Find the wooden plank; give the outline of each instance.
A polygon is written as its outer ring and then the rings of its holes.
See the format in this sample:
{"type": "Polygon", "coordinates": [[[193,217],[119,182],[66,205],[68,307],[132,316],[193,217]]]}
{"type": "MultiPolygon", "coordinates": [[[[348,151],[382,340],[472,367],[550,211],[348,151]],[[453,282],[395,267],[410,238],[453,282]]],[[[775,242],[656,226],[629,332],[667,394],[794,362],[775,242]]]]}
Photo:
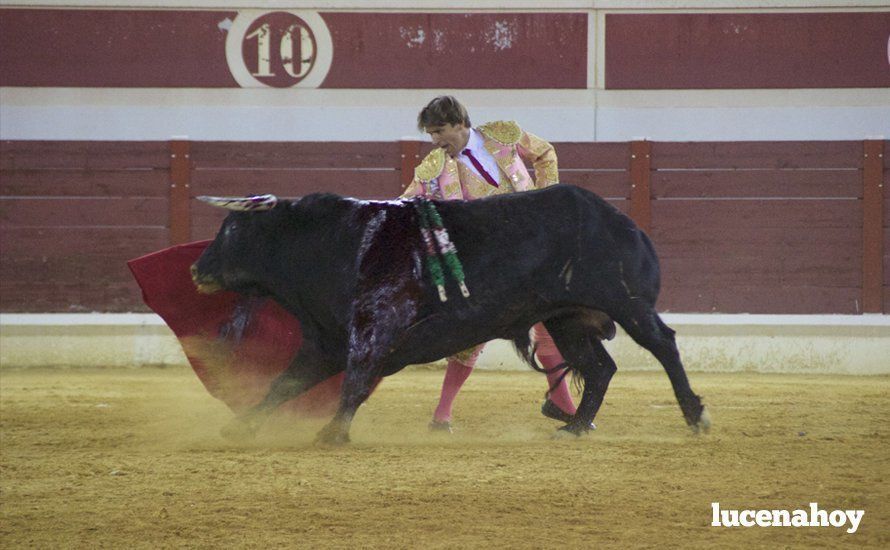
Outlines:
{"type": "Polygon", "coordinates": [[[385,168],[396,170],[400,169],[400,155],[398,142],[208,142],[194,141],[191,145],[191,152],[194,169],[199,171],[211,168],[234,168],[238,169],[309,168],[385,168]]]}
{"type": "Polygon", "coordinates": [[[629,215],[630,207],[630,200],[614,199],[607,199],[607,202],[616,208],[624,214],[629,215]]]}
{"type": "Polygon", "coordinates": [[[196,171],[192,173],[191,190],[193,196],[202,195],[243,195],[271,193],[281,197],[296,197],[318,192],[329,192],[341,195],[369,199],[388,199],[397,197],[401,193],[399,180],[400,172],[396,170],[360,170],[352,169],[306,170],[282,169],[278,170],[260,169],[249,169],[239,170],[217,169],[196,171]]]}
{"type": "MultiPolygon", "coordinates": [[[[883,210],[884,214],[884,231],[883,248],[884,252],[883,269],[884,276],[883,297],[883,310],[885,313],[890,312],[890,192],[884,192],[883,210]]],[[[885,189],[890,183],[890,163],[885,155],[884,171],[883,176],[883,184],[885,189]]],[[[888,144],[889,142],[885,140],[885,152],[889,149],[888,144]]]]}
{"type": "Polygon", "coordinates": [[[0,196],[74,197],[79,196],[104,197],[166,197],[168,193],[169,170],[155,168],[129,170],[100,170],[57,169],[47,170],[36,169],[20,170],[0,170],[0,196]]]}
{"type": "Polygon", "coordinates": [[[105,282],[89,286],[73,283],[52,281],[46,282],[4,282],[0,279],[0,310],[4,313],[89,313],[98,311],[107,313],[122,312],[150,312],[149,308],[142,302],[140,290],[135,280],[120,282],[105,282]]]}
{"type": "Polygon", "coordinates": [[[0,142],[0,169],[8,170],[53,169],[103,170],[140,169],[152,168],[167,169],[169,162],[169,153],[165,142],[143,141],[30,141],[16,140],[0,142]]]}
{"type": "Polygon", "coordinates": [[[890,311],[890,285],[885,285],[883,288],[883,295],[884,297],[883,301],[883,305],[884,311],[890,311]]]}
{"type": "Polygon", "coordinates": [[[776,245],[766,249],[740,246],[716,248],[704,251],[694,256],[669,247],[658,247],[664,281],[679,282],[688,286],[759,285],[765,290],[797,285],[810,285],[824,287],[859,287],[861,278],[861,271],[856,261],[859,257],[856,250],[851,250],[840,245],[816,247],[800,250],[787,245],[776,245]]]}
{"type": "Polygon", "coordinates": [[[561,183],[571,184],[591,191],[603,197],[610,198],[620,198],[629,199],[631,187],[628,171],[568,170],[560,170],[561,183]]]}
{"type": "Polygon", "coordinates": [[[685,251],[686,255],[693,256],[702,254],[701,250],[708,250],[720,247],[734,247],[745,245],[758,249],[779,244],[799,248],[840,245],[854,248],[861,251],[861,228],[854,225],[843,227],[833,227],[827,230],[822,230],[803,225],[793,227],[771,226],[763,225],[757,220],[727,219],[725,223],[718,225],[703,222],[702,225],[687,224],[680,221],[674,224],[658,226],[651,234],[657,248],[669,246],[685,251]]]}
{"type": "Polygon", "coordinates": [[[226,216],[227,211],[194,201],[192,201],[191,208],[191,233],[194,240],[214,239],[222,223],[226,216]]]}
{"type": "Polygon", "coordinates": [[[758,141],[756,142],[652,142],[652,167],[657,170],[672,169],[743,169],[862,168],[861,142],[855,141],[758,141]]]}
{"type": "Polygon", "coordinates": [[[5,231],[12,227],[48,227],[73,226],[80,227],[103,226],[131,226],[164,227],[168,222],[167,200],[155,198],[23,198],[8,199],[0,199],[0,223],[5,231]]]}
{"type": "Polygon", "coordinates": [[[628,166],[628,143],[622,142],[617,143],[613,142],[553,142],[556,151],[560,170],[565,169],[604,169],[627,170],[628,166]]]}
{"type": "Polygon", "coordinates": [[[400,189],[403,191],[410,185],[414,177],[414,171],[421,160],[420,154],[421,142],[416,140],[401,140],[399,143],[401,161],[399,170],[400,174],[399,178],[400,184],[400,189]]]}
{"type": "Polygon", "coordinates": [[[645,141],[633,141],[630,148],[630,174],[631,186],[630,195],[631,207],[630,216],[642,230],[647,232],[651,229],[652,217],[650,175],[651,167],[651,142],[645,141]]]}
{"type": "Polygon", "coordinates": [[[709,170],[662,170],[653,172],[651,177],[653,198],[694,198],[737,197],[828,198],[833,197],[860,198],[862,194],[861,172],[857,169],[793,170],[709,170]]]}
{"type": "MultiPolygon", "coordinates": [[[[18,281],[27,285],[41,283],[70,284],[83,287],[94,287],[116,282],[126,282],[129,276],[124,263],[135,255],[126,257],[109,254],[90,255],[88,251],[80,254],[75,254],[48,256],[22,256],[9,261],[4,260],[4,265],[0,271],[0,279],[10,283],[18,281]],[[39,278],[34,278],[34,274],[39,274],[39,278]]],[[[166,242],[157,247],[157,249],[165,248],[166,242]]]]}
{"type": "Polygon", "coordinates": [[[664,288],[656,308],[662,312],[705,313],[794,314],[858,314],[859,291],[858,287],[844,288],[829,288],[813,286],[788,286],[777,289],[765,289],[758,286],[708,287],[694,286],[672,286],[664,288]]]}
{"type": "MultiPolygon", "coordinates": [[[[890,227],[890,193],[884,193],[884,211],[886,214],[884,217],[884,227],[890,227]]],[[[885,153],[884,158],[884,189],[890,188],[890,162],[887,162],[887,156],[885,153]]],[[[890,142],[884,141],[884,151],[890,151],[890,142]]],[[[886,246],[883,250],[887,250],[886,246]]]]}
{"type": "Polygon", "coordinates": [[[190,142],[182,140],[172,140],[170,144],[170,170],[169,199],[168,203],[169,213],[170,245],[186,243],[190,241],[190,184],[191,173],[190,150],[190,142]]]}
{"type": "Polygon", "coordinates": [[[5,227],[0,234],[0,247],[3,251],[3,260],[0,264],[0,312],[19,312],[147,311],[141,302],[141,294],[126,265],[127,260],[167,246],[169,238],[167,228],[102,227],[72,228],[35,228],[5,227]]]}
{"type": "MultiPolygon", "coordinates": [[[[168,238],[168,230],[164,227],[107,227],[5,227],[0,234],[0,247],[4,252],[4,266],[20,258],[36,258],[40,261],[63,260],[76,256],[110,257],[128,259],[140,256],[167,246],[168,238]]],[[[100,270],[109,266],[98,266],[100,270]]]]}
{"type": "Polygon", "coordinates": [[[674,311],[742,313],[861,313],[861,301],[854,291],[859,285],[861,271],[858,259],[861,253],[861,217],[858,200],[657,200],[653,202],[653,230],[651,234],[662,265],[664,297],[659,306],[674,311]]]}
{"type": "Polygon", "coordinates": [[[653,200],[653,235],[661,235],[685,227],[693,228],[702,233],[709,231],[720,231],[725,233],[731,231],[747,231],[753,228],[770,227],[791,229],[802,227],[814,230],[825,230],[849,227],[862,227],[862,214],[859,201],[840,199],[822,199],[806,200],[802,199],[772,200],[745,199],[737,200],[676,200],[653,200]]]}
{"type": "Polygon", "coordinates": [[[862,293],[863,311],[867,313],[883,313],[883,229],[884,225],[883,216],[884,191],[883,187],[884,159],[884,142],[880,140],[866,140],[863,145],[864,167],[862,173],[863,198],[862,205],[863,226],[862,239],[862,293]]]}
{"type": "Polygon", "coordinates": [[[883,244],[884,242],[883,250],[884,250],[882,267],[883,275],[883,282],[884,286],[890,286],[890,227],[886,226],[883,229],[883,244]]]}

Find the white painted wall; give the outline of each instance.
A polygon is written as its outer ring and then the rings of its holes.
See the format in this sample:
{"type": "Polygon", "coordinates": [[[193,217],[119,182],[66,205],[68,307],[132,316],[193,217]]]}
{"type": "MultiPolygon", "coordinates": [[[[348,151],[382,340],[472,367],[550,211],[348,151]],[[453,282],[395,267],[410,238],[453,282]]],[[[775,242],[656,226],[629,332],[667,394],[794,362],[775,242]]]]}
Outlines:
{"type": "Polygon", "coordinates": [[[620,10],[650,11],[731,9],[736,10],[753,9],[762,10],[841,9],[874,8],[887,7],[886,0],[509,0],[277,0],[249,1],[241,0],[0,0],[1,6],[107,8],[119,8],[238,9],[257,7],[265,9],[298,9],[362,11],[472,11],[477,12],[493,10],[498,11],[511,10],[515,11],[620,10]]]}
{"type": "MultiPolygon", "coordinates": [[[[890,315],[826,316],[680,314],[664,314],[663,318],[678,334],[678,344],[688,370],[710,372],[765,372],[883,375],[890,374],[890,315]]],[[[69,367],[137,367],[147,365],[186,365],[187,361],[172,333],[158,316],[151,314],[0,314],[0,367],[62,366],[69,367]]],[[[621,370],[661,370],[654,359],[621,332],[607,347],[621,370]]],[[[527,370],[507,341],[496,341],[489,344],[480,357],[477,368],[499,370],[527,370]]]]}
{"type": "Polygon", "coordinates": [[[890,137],[890,89],[795,90],[621,91],[589,90],[312,90],[282,89],[172,90],[0,88],[0,140],[165,140],[182,135],[194,140],[245,141],[392,141],[404,138],[427,139],[415,129],[416,112],[435,95],[451,92],[468,105],[474,122],[504,119],[518,120],[523,127],[552,141],[625,141],[638,138],[667,141],[801,140],[853,140],[890,137]]]}
{"type": "Polygon", "coordinates": [[[179,89],[13,88],[0,88],[0,140],[166,140],[176,135],[195,140],[249,141],[390,141],[405,138],[424,139],[415,129],[416,112],[433,97],[446,92],[458,96],[470,109],[474,121],[515,119],[528,129],[553,141],[625,141],[638,138],[667,141],[797,140],[855,140],[890,136],[890,89],[614,91],[604,89],[604,15],[611,12],[720,11],[890,11],[887,0],[758,0],[555,0],[548,2],[521,0],[428,1],[402,0],[276,0],[246,3],[236,0],[0,0],[1,6],[96,8],[276,9],[280,8],[337,11],[440,11],[445,12],[526,11],[579,11],[589,13],[588,90],[459,90],[179,89]]]}

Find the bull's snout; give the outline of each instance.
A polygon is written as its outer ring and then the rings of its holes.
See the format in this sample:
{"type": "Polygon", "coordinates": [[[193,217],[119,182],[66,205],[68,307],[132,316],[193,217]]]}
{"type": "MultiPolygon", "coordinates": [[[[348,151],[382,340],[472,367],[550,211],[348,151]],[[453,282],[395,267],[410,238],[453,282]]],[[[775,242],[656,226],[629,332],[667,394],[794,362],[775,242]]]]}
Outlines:
{"type": "Polygon", "coordinates": [[[221,290],[221,285],[210,277],[200,275],[197,264],[192,264],[190,267],[190,272],[192,280],[198,291],[203,294],[211,294],[221,290]]]}

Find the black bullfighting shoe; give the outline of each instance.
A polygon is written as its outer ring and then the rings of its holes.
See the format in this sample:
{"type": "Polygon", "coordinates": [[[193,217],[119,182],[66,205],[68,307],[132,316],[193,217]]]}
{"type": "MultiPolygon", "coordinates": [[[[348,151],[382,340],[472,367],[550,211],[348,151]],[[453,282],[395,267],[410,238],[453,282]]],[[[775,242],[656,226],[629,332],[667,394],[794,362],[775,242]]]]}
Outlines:
{"type": "Polygon", "coordinates": [[[434,419],[429,423],[429,430],[433,432],[445,432],[450,434],[454,432],[450,421],[438,421],[434,419]]]}
{"type": "MultiPolygon", "coordinates": [[[[542,414],[547,417],[567,424],[571,422],[574,418],[573,416],[565,412],[549,399],[547,399],[541,409],[542,414]]],[[[595,430],[596,428],[595,424],[591,421],[590,426],[590,430],[595,430]]]]}

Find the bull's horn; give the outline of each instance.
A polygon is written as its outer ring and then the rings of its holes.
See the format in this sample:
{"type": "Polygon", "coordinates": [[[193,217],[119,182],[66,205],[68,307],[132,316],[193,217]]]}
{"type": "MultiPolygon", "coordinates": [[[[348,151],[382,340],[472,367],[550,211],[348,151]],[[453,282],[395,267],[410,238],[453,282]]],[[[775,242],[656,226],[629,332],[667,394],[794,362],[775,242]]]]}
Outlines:
{"type": "Polygon", "coordinates": [[[278,201],[277,197],[271,194],[243,197],[226,197],[198,196],[197,199],[208,204],[230,210],[239,211],[261,211],[270,210],[275,207],[278,201]]]}

